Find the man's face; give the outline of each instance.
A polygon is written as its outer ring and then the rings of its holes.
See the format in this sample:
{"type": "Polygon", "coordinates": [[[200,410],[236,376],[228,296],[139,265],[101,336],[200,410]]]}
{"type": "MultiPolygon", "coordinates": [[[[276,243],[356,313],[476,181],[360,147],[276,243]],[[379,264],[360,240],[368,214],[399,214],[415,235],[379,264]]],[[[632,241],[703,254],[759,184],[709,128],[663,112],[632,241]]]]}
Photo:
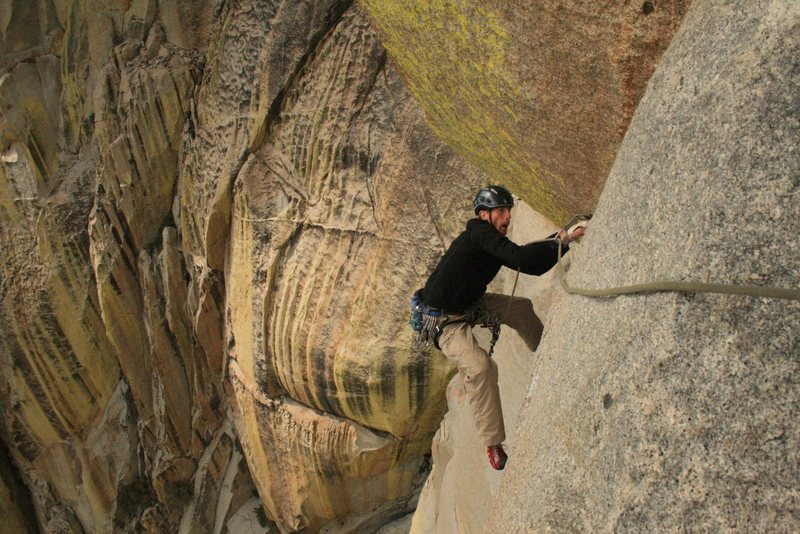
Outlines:
{"type": "Polygon", "coordinates": [[[500,233],[505,236],[507,233],[511,218],[511,208],[507,207],[501,207],[490,210],[481,210],[479,213],[479,217],[483,220],[488,221],[500,233]]]}

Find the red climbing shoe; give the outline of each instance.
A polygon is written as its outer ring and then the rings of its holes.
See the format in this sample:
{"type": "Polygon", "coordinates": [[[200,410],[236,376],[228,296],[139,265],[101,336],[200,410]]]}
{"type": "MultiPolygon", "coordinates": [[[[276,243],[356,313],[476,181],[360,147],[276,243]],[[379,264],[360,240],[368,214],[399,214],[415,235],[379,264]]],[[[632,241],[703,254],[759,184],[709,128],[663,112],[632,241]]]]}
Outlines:
{"type": "Polygon", "coordinates": [[[508,457],[501,444],[493,445],[487,447],[487,452],[491,466],[496,470],[503,470],[507,461],[508,457]]]}

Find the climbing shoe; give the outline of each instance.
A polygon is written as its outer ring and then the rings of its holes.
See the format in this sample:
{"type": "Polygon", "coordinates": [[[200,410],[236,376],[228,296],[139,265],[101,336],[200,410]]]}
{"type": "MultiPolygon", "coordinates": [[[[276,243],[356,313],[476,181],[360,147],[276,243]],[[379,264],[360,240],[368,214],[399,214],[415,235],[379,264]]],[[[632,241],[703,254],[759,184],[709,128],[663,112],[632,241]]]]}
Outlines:
{"type": "Polygon", "coordinates": [[[506,464],[508,457],[501,444],[493,445],[487,447],[487,452],[491,466],[496,470],[503,470],[506,464]]]}

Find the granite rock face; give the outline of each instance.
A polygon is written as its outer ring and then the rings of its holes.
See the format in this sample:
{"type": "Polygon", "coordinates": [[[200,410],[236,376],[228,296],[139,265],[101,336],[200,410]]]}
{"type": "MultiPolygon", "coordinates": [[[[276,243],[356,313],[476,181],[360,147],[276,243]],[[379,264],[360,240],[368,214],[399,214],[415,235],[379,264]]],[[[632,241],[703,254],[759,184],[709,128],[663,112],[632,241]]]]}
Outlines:
{"type": "MultiPolygon", "coordinates": [[[[674,530],[705,531],[792,532],[800,528],[798,433],[800,335],[796,327],[800,305],[797,301],[724,295],[663,293],[592,300],[574,295],[559,302],[541,347],[514,443],[515,451],[496,500],[498,513],[488,521],[487,532],[562,531],[633,532],[674,530]]],[[[760,3],[697,1],[651,80],[625,138],[585,242],[573,257],[568,277],[571,285],[598,288],[665,279],[797,288],[800,269],[799,212],[800,168],[800,5],[785,0],[760,3]]]]}
{"type": "MultiPolygon", "coordinates": [[[[1,531],[199,533],[438,531],[474,528],[488,518],[493,494],[519,504],[516,515],[492,517],[494,530],[649,529],[664,524],[678,528],[796,528],[796,434],[789,418],[795,409],[797,339],[791,324],[794,304],[705,296],[660,295],[593,302],[560,297],[551,280],[522,279],[519,288],[553,324],[540,351],[531,356],[509,332],[498,349],[513,457],[503,477],[486,470],[484,451],[469,449],[473,430],[451,365],[437,352],[412,352],[407,303],[470,215],[470,197],[481,183],[504,182],[549,220],[517,209],[513,236],[518,242],[543,237],[568,211],[592,211],[646,83],[685,15],[690,17],[655,78],[615,166],[589,239],[574,251],[571,278],[582,284],[616,284],[622,275],[682,277],[790,286],[797,280],[797,90],[797,8],[788,2],[699,4],[647,2],[611,7],[585,2],[396,2],[337,0],[0,0],[0,501],[1,531]],[[564,341],[587,343],[585,352],[566,348],[564,341]],[[530,371],[534,379],[520,418],[530,371]]],[[[494,288],[511,291],[509,276],[494,288]]]]}

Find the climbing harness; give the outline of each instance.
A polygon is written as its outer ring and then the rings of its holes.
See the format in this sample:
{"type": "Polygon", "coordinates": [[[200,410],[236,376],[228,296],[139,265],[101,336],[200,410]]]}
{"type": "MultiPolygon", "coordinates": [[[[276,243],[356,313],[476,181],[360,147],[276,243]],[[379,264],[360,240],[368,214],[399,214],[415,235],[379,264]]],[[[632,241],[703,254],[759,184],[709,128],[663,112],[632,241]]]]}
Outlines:
{"type": "MultiPolygon", "coordinates": [[[[577,288],[569,285],[566,280],[567,269],[562,262],[562,243],[557,238],[558,250],[557,259],[560,272],[559,277],[562,288],[568,293],[589,297],[614,297],[627,294],[666,292],[701,293],[712,293],[794,300],[800,300],[800,289],[768,287],[736,284],[723,284],[679,281],[675,280],[659,280],[647,283],[598,289],[577,288]]],[[[570,228],[574,223],[576,228],[580,223],[576,224],[575,220],[582,216],[577,216],[564,228],[570,228]]]]}
{"type": "Polygon", "coordinates": [[[414,339],[414,348],[419,349],[427,347],[432,343],[440,351],[439,339],[445,327],[457,323],[467,323],[473,326],[480,326],[488,329],[492,334],[489,356],[491,356],[500,334],[501,317],[496,314],[492,314],[477,304],[470,306],[464,313],[449,318],[442,310],[428,306],[421,301],[418,290],[413,294],[411,302],[411,318],[410,323],[416,335],[414,339]]]}
{"type": "Polygon", "coordinates": [[[501,317],[496,314],[491,314],[486,310],[476,303],[468,308],[464,314],[446,320],[438,324],[434,328],[434,334],[433,341],[436,348],[441,350],[438,341],[445,327],[449,325],[463,322],[475,326],[486,328],[492,333],[490,348],[488,355],[491,357],[495,346],[499,338],[501,322],[501,317]]]}

